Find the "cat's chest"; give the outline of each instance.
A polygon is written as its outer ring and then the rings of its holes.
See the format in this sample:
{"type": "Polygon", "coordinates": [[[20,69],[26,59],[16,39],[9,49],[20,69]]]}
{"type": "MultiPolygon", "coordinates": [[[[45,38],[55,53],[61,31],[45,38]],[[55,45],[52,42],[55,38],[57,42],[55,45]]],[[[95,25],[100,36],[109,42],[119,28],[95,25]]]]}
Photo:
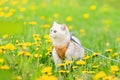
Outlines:
{"type": "Polygon", "coordinates": [[[71,42],[67,43],[67,45],[61,48],[58,48],[54,46],[55,49],[57,54],[59,57],[60,58],[62,59],[69,56],[74,56],[74,54],[76,46],[74,42],[70,41],[71,42]]]}

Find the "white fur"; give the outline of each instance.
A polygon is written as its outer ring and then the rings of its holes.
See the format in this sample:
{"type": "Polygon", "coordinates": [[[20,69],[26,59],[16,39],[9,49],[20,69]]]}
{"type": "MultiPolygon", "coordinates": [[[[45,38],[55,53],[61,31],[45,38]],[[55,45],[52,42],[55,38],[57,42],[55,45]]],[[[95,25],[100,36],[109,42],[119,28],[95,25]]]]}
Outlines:
{"type": "MultiPolygon", "coordinates": [[[[77,43],[81,44],[80,42],[76,37],[72,36],[72,38],[78,43],[72,42],[74,41],[70,41],[70,34],[68,29],[67,26],[66,27],[63,23],[63,25],[61,24],[59,24],[55,22],[54,23],[51,29],[50,34],[53,44],[53,46],[57,46],[58,48],[62,48],[63,47],[69,42],[70,42],[67,51],[66,49],[65,58],[66,60],[70,60],[75,59],[73,60],[81,59],[82,59],[82,58],[84,55],[84,48],[79,45],[77,43]],[[64,26],[65,26],[65,30],[62,30],[63,27],[64,29],[64,26]],[[58,32],[54,33],[54,31],[55,30],[58,32]]],[[[59,57],[55,49],[56,48],[53,48],[52,55],[56,66],[62,62],[61,58],[59,58],[59,57]]]]}

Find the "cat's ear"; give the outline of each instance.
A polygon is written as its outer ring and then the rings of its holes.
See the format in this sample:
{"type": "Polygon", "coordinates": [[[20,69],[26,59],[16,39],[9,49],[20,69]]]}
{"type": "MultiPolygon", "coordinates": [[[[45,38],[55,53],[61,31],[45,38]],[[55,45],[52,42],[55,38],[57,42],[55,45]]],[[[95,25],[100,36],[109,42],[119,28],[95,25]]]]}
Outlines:
{"type": "Polygon", "coordinates": [[[56,25],[58,23],[55,21],[54,20],[53,25],[56,25]]]}
{"type": "Polygon", "coordinates": [[[66,25],[64,24],[62,24],[61,27],[62,30],[66,30],[66,25]]]}

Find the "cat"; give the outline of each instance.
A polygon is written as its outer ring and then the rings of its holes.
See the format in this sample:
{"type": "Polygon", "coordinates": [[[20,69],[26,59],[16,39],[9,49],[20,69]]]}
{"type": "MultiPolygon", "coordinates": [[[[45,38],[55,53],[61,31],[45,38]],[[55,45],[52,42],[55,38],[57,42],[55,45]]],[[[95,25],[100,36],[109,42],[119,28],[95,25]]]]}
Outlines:
{"type": "Polygon", "coordinates": [[[69,60],[73,60],[82,59],[84,55],[84,49],[81,45],[80,41],[74,36],[71,36],[71,35],[68,28],[65,24],[58,24],[58,23],[54,21],[53,25],[50,30],[50,37],[52,41],[53,45],[52,55],[56,66],[58,66],[58,64],[62,63],[62,59],[69,60]]]}

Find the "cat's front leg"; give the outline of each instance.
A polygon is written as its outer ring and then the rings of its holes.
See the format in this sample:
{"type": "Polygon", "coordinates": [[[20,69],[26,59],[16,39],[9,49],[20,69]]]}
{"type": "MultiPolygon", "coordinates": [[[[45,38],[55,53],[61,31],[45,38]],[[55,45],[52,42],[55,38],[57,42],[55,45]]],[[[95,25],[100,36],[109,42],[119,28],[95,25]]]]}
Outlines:
{"type": "Polygon", "coordinates": [[[52,54],[56,67],[58,67],[58,64],[62,63],[62,61],[57,54],[56,50],[54,49],[53,48],[52,54]]]}

